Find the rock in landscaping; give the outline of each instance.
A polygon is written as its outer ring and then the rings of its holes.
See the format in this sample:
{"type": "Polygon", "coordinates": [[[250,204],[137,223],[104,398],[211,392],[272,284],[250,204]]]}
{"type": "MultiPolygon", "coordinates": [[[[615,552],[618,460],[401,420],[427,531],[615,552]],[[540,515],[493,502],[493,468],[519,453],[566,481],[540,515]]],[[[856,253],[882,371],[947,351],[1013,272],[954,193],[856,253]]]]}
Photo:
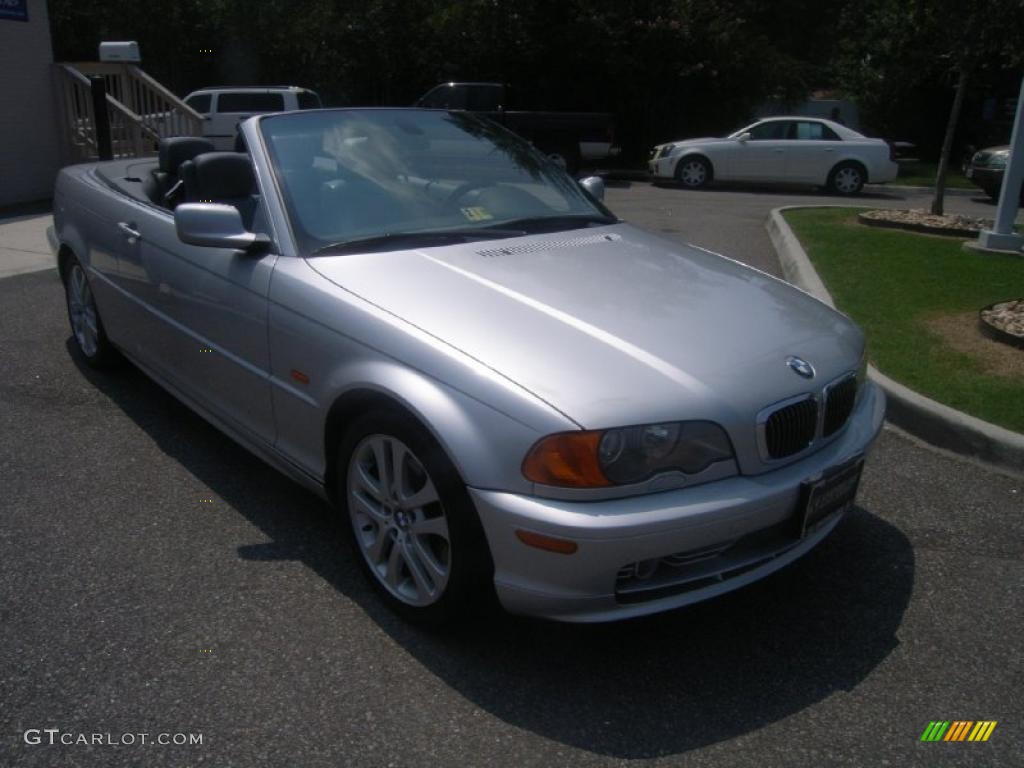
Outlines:
{"type": "Polygon", "coordinates": [[[863,212],[858,215],[858,219],[863,223],[876,226],[885,226],[939,234],[959,236],[975,236],[982,229],[991,228],[994,223],[992,219],[955,214],[935,215],[923,209],[900,210],[894,209],[881,209],[863,212]]]}
{"type": "Polygon", "coordinates": [[[983,321],[1004,332],[1024,341],[1024,299],[995,303],[990,307],[981,311],[981,317],[983,321]]]}

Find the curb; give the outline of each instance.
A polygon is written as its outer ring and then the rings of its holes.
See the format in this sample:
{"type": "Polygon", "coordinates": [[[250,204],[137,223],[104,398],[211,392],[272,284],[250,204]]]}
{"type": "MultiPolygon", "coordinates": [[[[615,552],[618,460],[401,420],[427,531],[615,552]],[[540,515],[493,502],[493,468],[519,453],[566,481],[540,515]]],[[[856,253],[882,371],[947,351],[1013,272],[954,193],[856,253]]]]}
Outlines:
{"type": "Polygon", "coordinates": [[[52,218],[49,211],[40,212],[29,206],[22,206],[20,210],[10,208],[0,214],[0,279],[52,269],[56,268],[56,262],[52,252],[53,246],[49,233],[52,228],[52,218]],[[49,219],[44,225],[49,224],[43,238],[49,247],[44,250],[38,250],[38,244],[27,245],[21,244],[15,234],[13,245],[10,238],[11,233],[7,228],[42,218],[49,219]]]}
{"type": "MultiPolygon", "coordinates": [[[[863,190],[874,193],[883,193],[887,191],[896,191],[920,193],[934,193],[935,188],[926,186],[907,186],[888,183],[883,184],[865,184],[863,190]]],[[[982,196],[986,196],[983,190],[979,188],[975,189],[951,188],[947,187],[944,192],[944,196],[965,196],[969,197],[982,196]]]]}
{"type": "MultiPolygon", "coordinates": [[[[868,366],[868,377],[883,389],[888,401],[886,417],[892,424],[937,447],[982,461],[1018,474],[1024,469],[1024,435],[1012,431],[961,412],[922,395],[887,377],[873,366],[868,366]]],[[[789,210],[837,206],[798,206],[777,207],[770,212],[766,227],[781,264],[786,280],[831,307],[835,307],[834,302],[792,230],[783,218],[782,213],[789,210]]]]}

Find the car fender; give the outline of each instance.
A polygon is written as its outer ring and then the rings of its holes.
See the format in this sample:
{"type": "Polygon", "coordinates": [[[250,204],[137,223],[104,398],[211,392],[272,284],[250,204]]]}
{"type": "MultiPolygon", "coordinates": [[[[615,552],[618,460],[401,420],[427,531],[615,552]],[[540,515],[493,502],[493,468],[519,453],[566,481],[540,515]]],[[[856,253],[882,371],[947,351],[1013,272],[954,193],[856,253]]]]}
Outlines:
{"type": "Polygon", "coordinates": [[[62,263],[62,251],[70,251],[87,269],[89,258],[89,254],[85,238],[78,226],[66,220],[62,226],[55,224],[54,229],[58,247],[55,257],[55,262],[63,280],[67,265],[62,263]]]}
{"type": "Polygon", "coordinates": [[[74,205],[69,198],[67,186],[71,181],[68,177],[66,171],[62,171],[58,178],[55,191],[53,209],[54,231],[57,242],[57,250],[54,255],[56,265],[61,271],[61,277],[64,277],[64,268],[61,264],[61,250],[66,249],[70,250],[83,265],[87,266],[89,259],[89,251],[84,233],[76,223],[73,216],[69,215],[74,205]]]}
{"type": "MultiPolygon", "coordinates": [[[[531,493],[534,487],[521,473],[520,466],[530,447],[546,433],[490,406],[459,390],[395,360],[383,356],[343,363],[331,370],[324,389],[331,393],[325,400],[323,443],[324,478],[329,492],[333,483],[335,466],[339,458],[335,451],[345,429],[353,418],[379,405],[404,411],[422,424],[433,436],[455,466],[464,482],[475,487],[498,488],[513,492],[531,493]],[[496,434],[503,435],[501,440],[493,439],[496,434]]],[[[552,427],[551,432],[576,426],[567,421],[552,427]]]]}
{"type": "Polygon", "coordinates": [[[674,157],[675,162],[672,167],[672,175],[674,176],[678,167],[679,163],[685,159],[697,156],[707,161],[711,167],[713,178],[716,174],[716,165],[713,153],[709,153],[705,147],[686,147],[679,155],[674,157]]]}

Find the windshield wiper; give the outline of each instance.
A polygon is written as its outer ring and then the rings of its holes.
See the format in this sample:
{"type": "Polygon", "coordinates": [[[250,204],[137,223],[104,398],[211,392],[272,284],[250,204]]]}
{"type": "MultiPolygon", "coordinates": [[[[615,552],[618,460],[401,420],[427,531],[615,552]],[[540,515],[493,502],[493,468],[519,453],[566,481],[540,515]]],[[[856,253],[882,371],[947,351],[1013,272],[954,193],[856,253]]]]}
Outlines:
{"type": "Polygon", "coordinates": [[[499,228],[474,228],[386,233],[382,234],[336,242],[320,247],[313,251],[312,256],[370,252],[395,249],[405,247],[427,247],[468,242],[474,240],[483,240],[522,236],[528,233],[524,229],[503,227],[499,228]]]}
{"type": "Polygon", "coordinates": [[[528,234],[544,233],[595,226],[604,226],[618,223],[618,219],[614,217],[596,214],[582,214],[578,215],[564,215],[529,217],[503,222],[495,226],[506,227],[511,227],[524,230],[528,234]]]}

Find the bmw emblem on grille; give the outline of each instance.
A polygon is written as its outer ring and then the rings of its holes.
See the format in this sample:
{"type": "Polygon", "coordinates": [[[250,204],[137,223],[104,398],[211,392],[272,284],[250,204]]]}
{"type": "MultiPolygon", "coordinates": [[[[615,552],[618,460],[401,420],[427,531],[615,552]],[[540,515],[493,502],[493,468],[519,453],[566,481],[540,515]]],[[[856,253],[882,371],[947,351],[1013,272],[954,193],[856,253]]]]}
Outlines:
{"type": "Polygon", "coordinates": [[[799,357],[795,356],[788,356],[786,360],[787,365],[796,373],[802,377],[808,379],[814,378],[815,370],[811,364],[799,357]]]}

